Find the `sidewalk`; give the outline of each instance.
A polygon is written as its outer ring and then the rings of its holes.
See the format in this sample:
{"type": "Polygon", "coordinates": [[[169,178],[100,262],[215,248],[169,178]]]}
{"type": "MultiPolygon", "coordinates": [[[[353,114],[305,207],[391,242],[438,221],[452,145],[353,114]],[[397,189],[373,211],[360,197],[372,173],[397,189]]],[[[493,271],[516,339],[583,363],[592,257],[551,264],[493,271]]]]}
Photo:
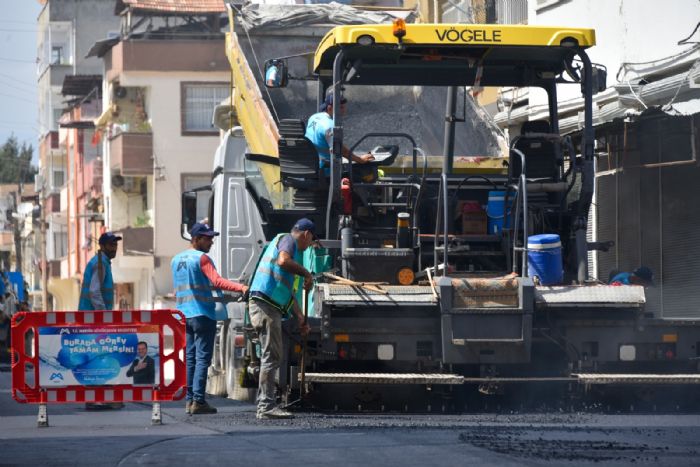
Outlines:
{"type": "MultiPolygon", "coordinates": [[[[114,410],[86,411],[84,404],[57,404],[48,406],[49,427],[37,428],[38,405],[18,403],[12,399],[11,388],[11,377],[9,363],[0,363],[0,439],[19,439],[53,437],[63,437],[136,436],[171,436],[217,434],[219,432],[191,423],[191,418],[184,413],[184,401],[161,403],[162,411],[163,425],[157,426],[151,425],[151,404],[143,403],[127,403],[124,409],[114,410]]],[[[220,409],[226,411],[226,400],[219,400],[225,406],[220,409]]]]}

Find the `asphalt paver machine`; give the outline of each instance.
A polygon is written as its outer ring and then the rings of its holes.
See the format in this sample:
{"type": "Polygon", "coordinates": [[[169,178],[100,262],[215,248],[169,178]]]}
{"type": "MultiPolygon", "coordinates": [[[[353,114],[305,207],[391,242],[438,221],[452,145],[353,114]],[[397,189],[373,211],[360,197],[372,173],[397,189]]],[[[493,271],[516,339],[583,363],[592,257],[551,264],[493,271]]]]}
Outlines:
{"type": "MultiPolygon", "coordinates": [[[[392,24],[337,26],[324,36],[313,56],[313,72],[318,84],[318,103],[331,93],[338,103],[347,92],[367,92],[376,87],[441,89],[446,100],[429,104],[445,108],[443,154],[426,154],[412,134],[373,129],[352,142],[344,138],[346,121],[339,105],[332,108],[334,123],[329,177],[320,166],[317,151],[305,136],[304,118],[276,120],[266,134],[256,122],[250,86],[236,85],[245,154],[239,177],[268,241],[303,216],[313,219],[321,232],[323,248],[307,251],[304,264],[318,277],[311,295],[297,297],[305,308],[312,331],[306,340],[289,330],[280,382],[283,394],[294,399],[301,393],[333,405],[385,408],[393,403],[405,408],[438,395],[437,407],[459,400],[455,394],[469,387],[491,395],[519,383],[563,383],[569,386],[676,384],[697,384],[698,323],[657,319],[644,315],[644,287],[612,287],[589,277],[589,251],[610,245],[588,241],[589,215],[594,189],[593,95],[605,88],[606,70],[591,63],[586,51],[596,43],[592,29],[512,25],[406,24],[399,20],[392,24]],[[548,111],[543,119],[527,122],[501,153],[474,158],[455,154],[455,129],[468,94],[481,87],[537,88],[545,92],[548,111]],[[564,86],[577,87],[583,101],[580,133],[560,135],[557,90],[564,86]],[[341,156],[343,145],[356,149],[374,140],[374,162],[348,165],[341,156]],[[404,396],[384,396],[389,387],[404,396]]],[[[249,326],[239,323],[230,337],[237,387],[256,387],[256,339],[249,326]]],[[[275,85],[285,88],[289,58],[274,57],[264,67],[277,66],[285,76],[275,85]]],[[[235,76],[241,60],[231,60],[235,76]]]]}

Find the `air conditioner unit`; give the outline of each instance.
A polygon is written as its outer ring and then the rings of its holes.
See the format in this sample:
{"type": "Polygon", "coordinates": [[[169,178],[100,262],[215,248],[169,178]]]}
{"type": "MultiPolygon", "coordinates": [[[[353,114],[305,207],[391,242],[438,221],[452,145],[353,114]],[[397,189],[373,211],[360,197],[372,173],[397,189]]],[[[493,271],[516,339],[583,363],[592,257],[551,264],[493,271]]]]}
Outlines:
{"type": "Polygon", "coordinates": [[[116,174],[111,176],[111,186],[114,188],[121,188],[123,187],[125,182],[125,177],[122,176],[122,175],[116,174]]]}
{"type": "Polygon", "coordinates": [[[116,99],[122,99],[126,97],[128,93],[127,89],[125,87],[119,86],[115,86],[113,90],[113,98],[116,99]]]}
{"type": "Polygon", "coordinates": [[[142,193],[143,189],[143,178],[141,177],[123,176],[119,174],[114,174],[111,178],[111,182],[112,188],[121,190],[126,193],[142,193]]]}

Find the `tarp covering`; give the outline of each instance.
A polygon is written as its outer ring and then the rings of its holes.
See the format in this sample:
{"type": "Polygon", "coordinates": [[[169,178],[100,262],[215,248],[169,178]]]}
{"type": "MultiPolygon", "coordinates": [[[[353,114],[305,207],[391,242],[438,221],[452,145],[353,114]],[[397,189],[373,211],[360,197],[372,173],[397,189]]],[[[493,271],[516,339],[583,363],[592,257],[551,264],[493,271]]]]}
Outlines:
{"type": "Polygon", "coordinates": [[[407,22],[413,22],[416,15],[412,12],[407,15],[405,11],[398,11],[394,15],[389,11],[364,11],[339,3],[333,2],[328,4],[302,5],[273,5],[249,4],[243,7],[241,16],[236,19],[242,26],[248,30],[267,28],[284,28],[326,24],[341,25],[389,23],[397,17],[404,17],[407,22]]]}

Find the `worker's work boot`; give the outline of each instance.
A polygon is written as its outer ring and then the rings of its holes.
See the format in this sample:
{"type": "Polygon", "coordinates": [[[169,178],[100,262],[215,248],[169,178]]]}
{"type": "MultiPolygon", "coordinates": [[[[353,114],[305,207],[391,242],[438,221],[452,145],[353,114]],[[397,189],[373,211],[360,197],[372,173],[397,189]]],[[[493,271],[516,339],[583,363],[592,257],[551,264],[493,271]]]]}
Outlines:
{"type": "Polygon", "coordinates": [[[185,408],[186,414],[191,414],[191,410],[193,402],[194,401],[186,401],[186,405],[185,408]]]}
{"type": "Polygon", "coordinates": [[[190,414],[194,415],[199,414],[217,414],[217,409],[206,402],[201,403],[196,401],[193,401],[190,407],[190,414]]]}
{"type": "Polygon", "coordinates": [[[275,407],[267,411],[258,413],[257,415],[257,419],[289,419],[294,418],[293,414],[279,407],[275,407]]]}

